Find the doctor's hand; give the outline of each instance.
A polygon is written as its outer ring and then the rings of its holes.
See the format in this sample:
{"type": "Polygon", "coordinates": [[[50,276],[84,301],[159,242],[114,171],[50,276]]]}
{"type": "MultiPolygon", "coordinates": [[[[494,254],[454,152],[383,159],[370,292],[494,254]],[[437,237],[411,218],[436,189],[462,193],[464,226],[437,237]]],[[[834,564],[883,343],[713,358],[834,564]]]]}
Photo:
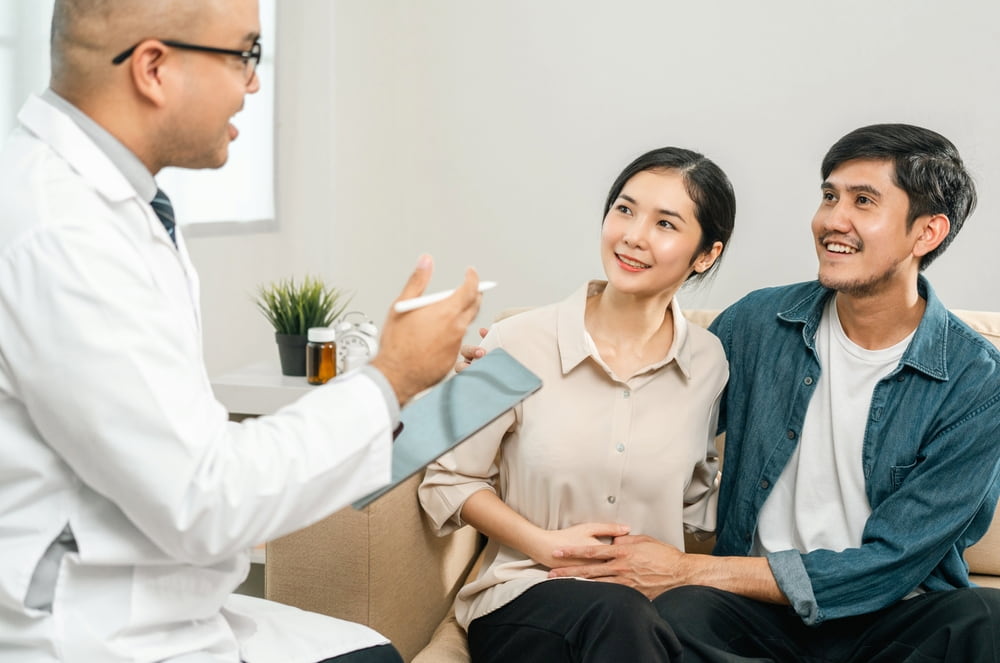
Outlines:
{"type": "MultiPolygon", "coordinates": [[[[479,279],[474,269],[468,268],[464,281],[451,296],[437,303],[404,313],[398,313],[392,306],[383,326],[379,351],[371,364],[383,374],[392,386],[401,406],[407,403],[413,396],[441,380],[451,369],[467,328],[478,313],[482,295],[478,291],[479,279]]],[[[422,295],[432,275],[433,262],[430,256],[422,255],[398,299],[408,299],[422,295]]]]}
{"type": "MultiPolygon", "coordinates": [[[[454,371],[458,373],[465,369],[475,360],[481,358],[486,355],[486,350],[480,346],[476,345],[462,345],[459,353],[459,357],[454,366],[454,371]]],[[[478,330],[481,338],[485,338],[488,332],[488,328],[481,328],[478,330]]]]}
{"type": "Polygon", "coordinates": [[[637,536],[627,535],[616,537],[611,545],[585,546],[575,546],[558,549],[552,554],[559,560],[549,574],[549,578],[564,577],[577,577],[622,584],[635,588],[651,600],[668,589],[688,584],[685,573],[686,554],[675,547],[644,535],[637,536]]]}

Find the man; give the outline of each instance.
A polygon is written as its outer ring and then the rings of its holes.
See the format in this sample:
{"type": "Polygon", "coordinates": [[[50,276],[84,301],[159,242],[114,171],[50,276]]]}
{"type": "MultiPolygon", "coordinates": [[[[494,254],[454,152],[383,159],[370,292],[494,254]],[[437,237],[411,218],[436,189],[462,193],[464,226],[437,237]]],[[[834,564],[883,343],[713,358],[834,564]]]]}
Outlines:
{"type": "Polygon", "coordinates": [[[610,545],[556,550],[570,565],[550,573],[624,583],[642,590],[673,627],[685,649],[683,661],[996,661],[1000,655],[1000,590],[971,588],[962,552],[983,535],[991,521],[1000,488],[1000,356],[996,349],[947,311],[920,272],[947,247],[975,205],[975,188],[954,145],[934,132],[908,125],[876,125],[852,131],[832,147],[822,163],[822,200],[811,225],[819,258],[818,281],[754,292],[724,311],[711,327],[726,348],[731,374],[720,426],[727,434],[715,556],[692,555],[643,536],[621,536],[610,545]]]}
{"type": "MultiPolygon", "coordinates": [[[[318,388],[276,415],[233,425],[213,396],[202,359],[196,277],[169,205],[152,178],[164,166],[219,167],[237,133],[229,118],[241,109],[245,94],[258,91],[259,25],[256,0],[56,0],[53,20],[51,89],[27,102],[0,157],[0,434],[3,445],[0,478],[0,661],[311,663],[324,659],[355,663],[401,660],[386,639],[368,628],[230,593],[247,575],[248,547],[313,523],[389,481],[392,436],[402,404],[443,377],[452,364],[465,329],[478,311],[477,277],[471,269],[457,292],[444,302],[410,313],[388,315],[379,353],[366,369],[318,388]]],[[[401,297],[420,295],[431,276],[430,258],[423,257],[401,297]]]]}

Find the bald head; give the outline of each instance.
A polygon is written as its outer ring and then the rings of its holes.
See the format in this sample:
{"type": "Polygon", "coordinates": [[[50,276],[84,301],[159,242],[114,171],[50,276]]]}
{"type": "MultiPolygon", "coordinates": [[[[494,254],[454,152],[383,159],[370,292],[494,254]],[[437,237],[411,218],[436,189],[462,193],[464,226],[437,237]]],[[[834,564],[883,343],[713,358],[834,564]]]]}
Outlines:
{"type": "Polygon", "coordinates": [[[150,38],[196,40],[200,27],[211,14],[220,10],[218,0],[55,0],[51,36],[51,87],[58,93],[71,100],[79,100],[85,95],[101,91],[114,76],[111,60],[114,56],[140,41],[150,38]]]}

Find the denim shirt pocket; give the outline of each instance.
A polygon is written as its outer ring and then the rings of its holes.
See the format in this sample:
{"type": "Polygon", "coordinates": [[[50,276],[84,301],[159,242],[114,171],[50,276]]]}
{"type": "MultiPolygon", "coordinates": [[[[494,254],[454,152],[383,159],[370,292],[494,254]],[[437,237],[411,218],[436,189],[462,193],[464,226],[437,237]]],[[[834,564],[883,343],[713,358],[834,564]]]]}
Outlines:
{"type": "Polygon", "coordinates": [[[919,460],[907,465],[895,465],[891,466],[891,475],[892,491],[898,490],[902,484],[912,471],[916,468],[919,463],[919,460]]]}

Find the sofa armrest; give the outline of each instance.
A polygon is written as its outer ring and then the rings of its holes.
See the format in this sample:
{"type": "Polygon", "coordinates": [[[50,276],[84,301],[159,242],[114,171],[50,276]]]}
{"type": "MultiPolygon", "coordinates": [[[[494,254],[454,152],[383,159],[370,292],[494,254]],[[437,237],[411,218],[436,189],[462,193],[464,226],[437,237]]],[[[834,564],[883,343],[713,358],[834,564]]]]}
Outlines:
{"type": "Polygon", "coordinates": [[[468,526],[444,538],[435,537],[424,523],[416,492],[422,476],[416,475],[359,512],[348,507],[309,527],[267,544],[265,571],[265,594],[268,599],[370,626],[390,639],[406,660],[410,660],[427,642],[450,608],[457,592],[474,562],[480,546],[478,534],[468,526]]]}

